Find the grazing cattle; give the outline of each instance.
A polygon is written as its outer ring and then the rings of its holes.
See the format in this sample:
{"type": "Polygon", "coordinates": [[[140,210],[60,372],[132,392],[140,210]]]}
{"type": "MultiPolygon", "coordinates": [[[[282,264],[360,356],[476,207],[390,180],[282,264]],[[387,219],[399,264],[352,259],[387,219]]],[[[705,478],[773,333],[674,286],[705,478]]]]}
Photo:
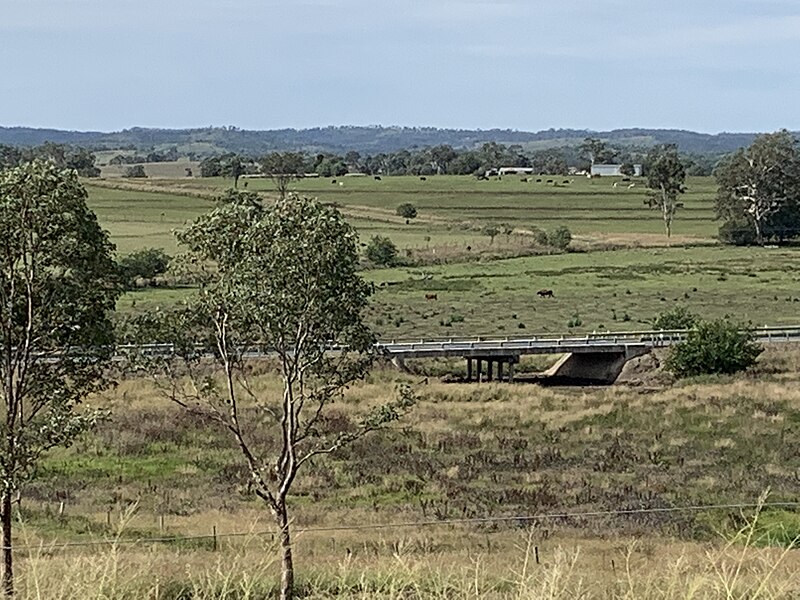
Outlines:
{"type": "Polygon", "coordinates": [[[381,177],[376,175],[375,177],[374,175],[374,180],[379,181],[383,180],[382,179],[381,177]]]}
{"type": "Polygon", "coordinates": [[[343,186],[344,184],[344,182],[338,182],[339,187],[340,186],[343,186]]]}
{"type": "Polygon", "coordinates": [[[617,188],[618,186],[618,182],[614,182],[612,186],[613,188],[617,188]]]}
{"type": "Polygon", "coordinates": [[[553,290],[549,289],[542,289],[537,292],[538,296],[542,298],[551,297],[549,298],[554,298],[554,294],[553,290]]]}
{"type": "Polygon", "coordinates": [[[486,176],[481,174],[477,176],[477,180],[482,181],[487,181],[490,179],[486,176]]]}
{"type": "Polygon", "coordinates": [[[337,182],[337,180],[336,179],[332,179],[331,182],[331,184],[336,184],[337,182]]]}
{"type": "Polygon", "coordinates": [[[569,184],[570,182],[570,180],[563,180],[562,183],[565,184],[569,184]]]}
{"type": "Polygon", "coordinates": [[[542,181],[542,179],[541,178],[537,178],[536,181],[537,183],[541,183],[542,181]]]}
{"type": "Polygon", "coordinates": [[[519,181],[526,183],[528,182],[528,178],[521,178],[521,180],[519,181]]]}
{"type": "Polygon", "coordinates": [[[555,182],[553,181],[555,180],[549,179],[545,182],[548,184],[551,184],[555,182]]]}
{"type": "Polygon", "coordinates": [[[437,294],[435,293],[426,293],[425,295],[425,299],[429,301],[438,300],[437,294]]]}
{"type": "Polygon", "coordinates": [[[425,181],[428,179],[424,176],[420,176],[419,180],[420,179],[421,181],[425,181]]]}
{"type": "Polygon", "coordinates": [[[631,189],[635,187],[635,183],[632,183],[628,185],[628,189],[631,189]]]}

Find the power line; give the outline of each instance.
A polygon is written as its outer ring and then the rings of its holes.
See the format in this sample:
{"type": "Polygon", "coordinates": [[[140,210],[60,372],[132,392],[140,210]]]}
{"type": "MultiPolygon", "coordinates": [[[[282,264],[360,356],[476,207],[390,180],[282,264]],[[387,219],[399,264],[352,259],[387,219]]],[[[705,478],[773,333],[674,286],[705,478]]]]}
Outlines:
{"type": "MultiPolygon", "coordinates": [[[[600,511],[546,513],[535,515],[523,515],[414,521],[406,522],[295,528],[293,534],[393,529],[420,528],[447,525],[500,523],[507,522],[522,522],[527,523],[544,520],[609,517],[642,514],[664,514],[682,512],[696,512],[708,510],[718,510],[780,508],[800,508],[800,502],[781,502],[765,503],[754,502],[750,503],[738,503],[631,509],[599,510],[600,511]]],[[[196,540],[215,540],[223,538],[252,537],[273,536],[276,532],[271,530],[254,532],[237,532],[222,534],[208,534],[185,536],[180,535],[130,539],[115,539],[67,542],[60,543],[52,542],[48,545],[51,550],[57,548],[65,549],[79,547],[134,545],[141,544],[182,542],[196,540]]],[[[44,547],[43,543],[39,545],[12,546],[12,551],[17,552],[40,549],[44,547]]],[[[7,550],[6,546],[0,546],[0,550],[7,550]]]]}

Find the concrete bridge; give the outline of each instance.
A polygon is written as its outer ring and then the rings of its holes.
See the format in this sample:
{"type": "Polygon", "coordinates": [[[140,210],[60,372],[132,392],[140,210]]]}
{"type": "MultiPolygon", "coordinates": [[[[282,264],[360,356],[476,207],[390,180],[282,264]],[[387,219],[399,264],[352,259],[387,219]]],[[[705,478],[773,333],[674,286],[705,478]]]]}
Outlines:
{"type": "MultiPolygon", "coordinates": [[[[546,374],[550,376],[606,384],[614,382],[628,360],[648,353],[654,348],[666,347],[683,341],[688,334],[688,330],[659,330],[595,333],[580,335],[538,335],[524,338],[421,340],[417,342],[384,342],[378,344],[378,350],[402,369],[406,360],[429,358],[464,358],[467,362],[467,381],[513,381],[515,365],[523,355],[538,354],[565,354],[546,374]]],[[[760,343],[800,342],[800,326],[754,328],[750,330],[760,343]]]]}

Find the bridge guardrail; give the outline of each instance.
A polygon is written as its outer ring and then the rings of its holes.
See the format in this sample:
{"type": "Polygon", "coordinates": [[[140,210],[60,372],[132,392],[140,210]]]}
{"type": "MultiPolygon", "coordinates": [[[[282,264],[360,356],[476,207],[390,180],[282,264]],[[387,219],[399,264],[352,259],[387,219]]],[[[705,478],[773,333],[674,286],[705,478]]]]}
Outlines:
{"type": "MultiPolygon", "coordinates": [[[[515,336],[500,338],[454,338],[410,341],[377,342],[376,350],[388,355],[409,353],[417,351],[436,352],[450,352],[484,350],[490,351],[505,350],[513,351],[565,347],[595,347],[600,348],[609,346],[630,345],[658,347],[665,347],[684,340],[690,330],[647,330],[598,333],[594,332],[581,335],[567,334],[542,334],[531,336],[515,336]]],[[[796,341],[800,342],[800,326],[771,326],[747,329],[761,342],[796,341]]],[[[176,350],[174,344],[160,343],[136,345],[121,345],[117,347],[117,354],[121,356],[127,353],[138,352],[151,356],[166,356],[175,354],[176,350]]],[[[244,354],[252,358],[271,354],[272,350],[265,346],[254,346],[244,350],[244,354]]],[[[342,346],[330,346],[329,351],[342,351],[342,346]]],[[[198,346],[197,350],[202,353],[209,349],[198,346]]]]}

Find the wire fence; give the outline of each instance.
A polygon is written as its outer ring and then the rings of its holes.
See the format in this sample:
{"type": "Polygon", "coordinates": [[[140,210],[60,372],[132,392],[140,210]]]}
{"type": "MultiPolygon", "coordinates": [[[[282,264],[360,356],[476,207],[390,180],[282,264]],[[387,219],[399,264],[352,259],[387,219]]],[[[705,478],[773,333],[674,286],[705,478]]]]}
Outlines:
{"type": "MultiPolygon", "coordinates": [[[[733,503],[626,509],[583,511],[571,511],[525,515],[469,518],[435,519],[388,523],[360,524],[311,527],[297,527],[292,529],[294,535],[309,533],[331,533],[347,531],[361,531],[395,529],[419,529],[431,527],[459,525],[480,525],[502,523],[530,524],[541,521],[587,518],[615,517],[648,514],[663,514],[687,512],[700,512],[713,510],[782,509],[800,509],[800,502],[749,502],[745,503],[733,503]]],[[[14,552],[22,552],[47,548],[48,552],[84,547],[117,546],[124,546],[208,540],[213,543],[213,549],[217,549],[219,540],[237,538],[255,538],[275,535],[278,530],[249,531],[218,533],[215,526],[210,534],[162,536],[131,538],[113,538],[98,540],[74,541],[54,541],[32,545],[13,545],[10,549],[14,552]]],[[[0,546],[0,550],[7,550],[8,546],[0,546]]]]}

